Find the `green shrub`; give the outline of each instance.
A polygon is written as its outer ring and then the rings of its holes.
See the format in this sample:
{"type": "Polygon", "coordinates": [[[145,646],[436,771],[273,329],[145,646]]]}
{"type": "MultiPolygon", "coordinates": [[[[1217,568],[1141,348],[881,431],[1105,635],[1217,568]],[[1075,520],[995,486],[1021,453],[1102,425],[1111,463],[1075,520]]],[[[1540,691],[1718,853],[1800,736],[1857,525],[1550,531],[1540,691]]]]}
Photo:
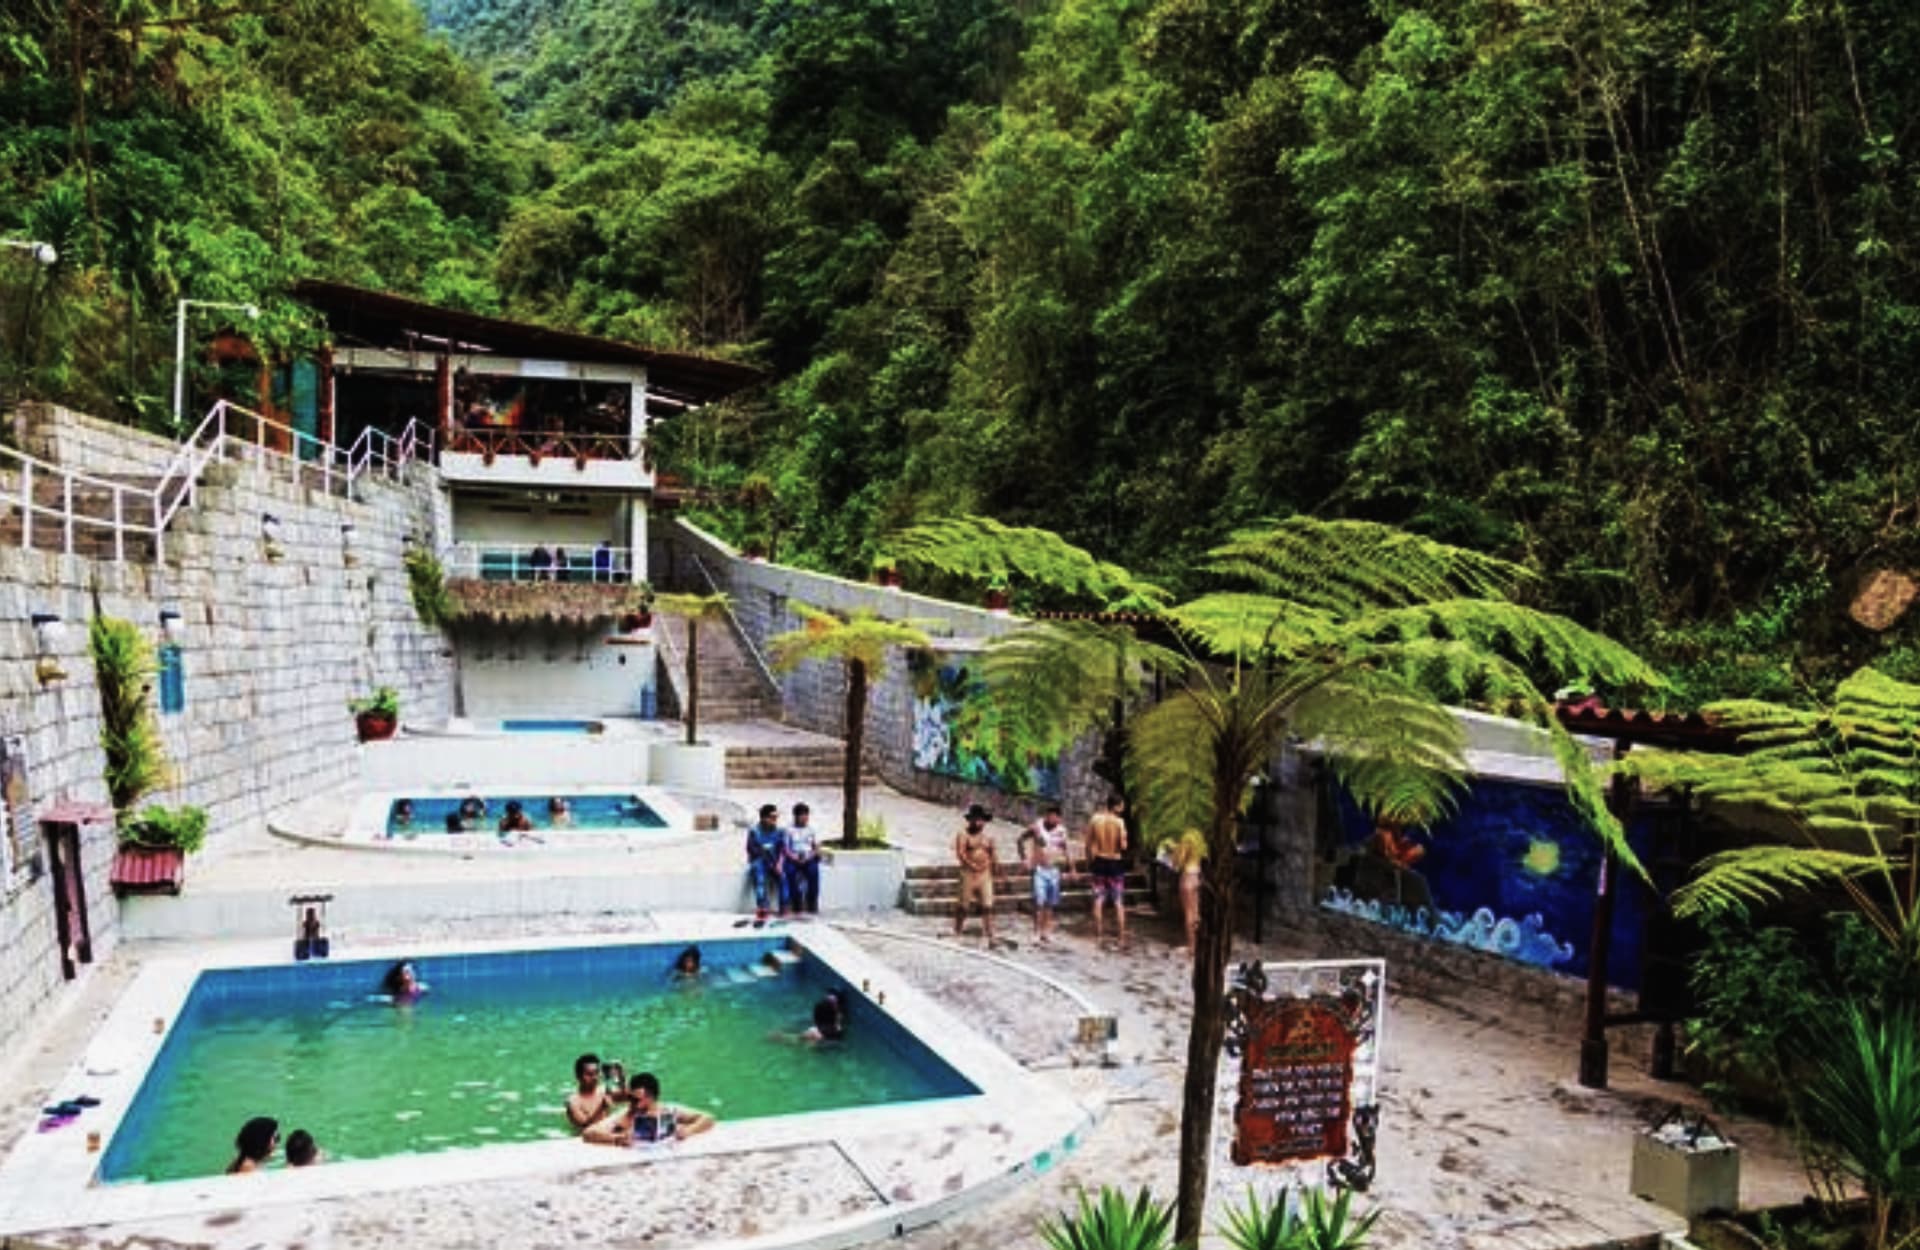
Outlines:
{"type": "Polygon", "coordinates": [[[400,704],[397,691],[393,686],[383,685],[378,687],[368,696],[348,701],[348,709],[356,715],[366,714],[380,715],[397,720],[399,716],[400,704]]]}
{"type": "Polygon", "coordinates": [[[455,614],[453,602],[447,590],[443,566],[437,557],[423,546],[415,546],[406,553],[404,559],[412,602],[420,621],[430,627],[441,627],[451,621],[455,614]]]}
{"type": "Polygon", "coordinates": [[[1038,1232],[1051,1250],[1173,1250],[1170,1232],[1173,1216],[1171,1206],[1155,1201],[1143,1186],[1131,1204],[1119,1190],[1103,1186],[1096,1200],[1081,1191],[1076,1211],[1042,1219],[1038,1232]]]}
{"type": "Polygon", "coordinates": [[[120,825],[119,840],[126,845],[148,848],[176,848],[188,854],[197,853],[205,844],[209,818],[204,808],[189,805],[171,808],[156,804],[147,806],[120,825]]]}
{"type": "Polygon", "coordinates": [[[1795,1086],[1794,1101],[1808,1133],[1831,1148],[1839,1170],[1866,1192],[1873,1214],[1870,1249],[1913,1244],[1908,1235],[1916,1231],[1915,1203],[1920,1201],[1920,1015],[1910,1002],[1885,1009],[1848,1003],[1811,1034],[1801,1061],[1810,1078],[1795,1086]]]}
{"type": "Polygon", "coordinates": [[[128,812],[141,797],[166,783],[168,772],[159,734],[152,717],[150,694],[155,665],[152,649],[132,622],[101,615],[97,609],[89,625],[89,645],[101,707],[100,741],[105,757],[105,780],[113,807],[120,812],[128,812]]]}

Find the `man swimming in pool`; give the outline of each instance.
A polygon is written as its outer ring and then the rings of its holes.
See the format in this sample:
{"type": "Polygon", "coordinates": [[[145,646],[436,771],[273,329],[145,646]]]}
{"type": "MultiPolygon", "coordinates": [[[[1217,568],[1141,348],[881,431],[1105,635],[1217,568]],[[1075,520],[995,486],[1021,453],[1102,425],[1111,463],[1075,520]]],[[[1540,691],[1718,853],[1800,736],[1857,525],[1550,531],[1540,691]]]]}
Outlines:
{"type": "Polygon", "coordinates": [[[615,1100],[602,1083],[602,1068],[597,1054],[588,1053],[577,1057],[574,1066],[577,1090],[566,1099],[566,1114],[575,1131],[582,1131],[604,1119],[615,1110],[615,1100]]]}
{"type": "Polygon", "coordinates": [[[661,1103],[659,1099],[660,1088],[658,1080],[652,1073],[644,1072],[634,1076],[629,1086],[630,1103],[627,1115],[610,1120],[603,1120],[588,1127],[583,1134],[584,1140],[594,1144],[621,1146],[682,1139],[711,1130],[715,1123],[714,1117],[705,1113],[661,1103]]]}

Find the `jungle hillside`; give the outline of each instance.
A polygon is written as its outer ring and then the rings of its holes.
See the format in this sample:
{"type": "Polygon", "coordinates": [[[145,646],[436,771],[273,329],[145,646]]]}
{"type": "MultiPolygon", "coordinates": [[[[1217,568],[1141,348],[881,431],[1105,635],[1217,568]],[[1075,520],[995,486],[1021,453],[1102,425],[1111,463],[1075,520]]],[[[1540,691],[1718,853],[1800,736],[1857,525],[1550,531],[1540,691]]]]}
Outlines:
{"type": "Polygon", "coordinates": [[[23,0],[0,8],[0,236],[54,243],[56,264],[0,249],[0,403],[39,397],[164,430],[177,298],[258,302],[257,342],[295,352],[320,333],[285,293],[298,277],[327,277],[470,309],[760,364],[768,380],[744,397],[665,423],[666,465],[712,494],[700,519],[783,560],[862,577],[895,529],[959,511],[1045,527],[1180,591],[1194,557],[1249,523],[1301,513],[1378,519],[1520,562],[1540,573],[1540,603],[1639,648],[1674,674],[1676,703],[1737,695],[1790,699],[1865,662],[1920,679],[1917,614],[1858,612],[1861,587],[1920,573],[1920,11],[1899,0],[849,0],[23,0]]]}

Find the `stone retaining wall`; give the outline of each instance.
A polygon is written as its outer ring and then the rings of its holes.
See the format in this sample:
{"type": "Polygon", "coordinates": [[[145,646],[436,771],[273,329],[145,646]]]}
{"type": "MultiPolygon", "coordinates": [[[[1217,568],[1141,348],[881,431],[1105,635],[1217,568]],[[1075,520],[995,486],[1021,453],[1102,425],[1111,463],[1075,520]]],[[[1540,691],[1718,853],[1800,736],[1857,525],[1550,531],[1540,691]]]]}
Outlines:
{"type": "MultiPolygon", "coordinates": [[[[654,530],[658,547],[650,564],[661,584],[705,592],[708,580],[731,597],[734,615],[749,644],[770,662],[769,639],[804,624],[792,604],[799,602],[841,613],[867,608],[887,618],[911,620],[932,636],[943,655],[960,656],[980,653],[989,641],[1020,626],[1020,618],[898,590],[743,558],[725,543],[682,519],[654,530]]],[[[871,681],[866,725],[865,764],[875,774],[903,793],[960,808],[981,801],[1003,818],[1036,820],[1040,802],[916,768],[912,756],[913,684],[906,654],[896,650],[871,681]]],[[[808,662],[775,677],[786,722],[815,732],[844,737],[845,677],[840,664],[808,662]]],[[[1090,769],[1100,744],[1092,735],[1071,749],[1061,763],[1062,803],[1070,822],[1084,821],[1108,789],[1090,769]]]]}
{"type": "MultiPolygon", "coordinates": [[[[382,683],[399,689],[405,717],[440,719],[451,713],[452,665],[444,639],[415,618],[402,559],[404,535],[436,541],[433,472],[422,467],[408,483],[366,482],[360,502],[327,496],[283,480],[284,461],[211,466],[194,507],[181,513],[169,531],[162,565],[122,564],[0,548],[0,732],[21,737],[29,765],[22,817],[63,799],[105,801],[99,703],[86,636],[96,590],[102,612],[134,622],[156,647],[168,641],[159,621],[162,608],[179,612],[186,709],[157,717],[174,775],[173,784],[149,801],[204,805],[210,814],[209,856],[237,831],[260,827],[268,811],[356,776],[359,758],[346,700],[382,683]],[[28,617],[37,611],[58,614],[66,627],[55,657],[69,676],[44,688],[34,674],[40,650],[28,617]],[[265,513],[277,516],[283,559],[269,561],[261,528],[265,513]]],[[[0,885],[0,1052],[60,986],[50,880],[18,870],[0,885]]],[[[100,472],[148,471],[149,437],[129,432],[116,449],[106,425],[55,409],[34,414],[42,437],[82,458],[74,467],[100,472]]],[[[118,911],[107,884],[114,837],[103,829],[84,845],[85,881],[97,957],[115,941],[118,911]]]]}
{"type": "Polygon", "coordinates": [[[15,434],[21,448],[32,455],[63,467],[94,474],[162,475],[173,461],[179,446],[169,438],[81,414],[57,405],[42,403],[23,403],[15,413],[15,434]]]}

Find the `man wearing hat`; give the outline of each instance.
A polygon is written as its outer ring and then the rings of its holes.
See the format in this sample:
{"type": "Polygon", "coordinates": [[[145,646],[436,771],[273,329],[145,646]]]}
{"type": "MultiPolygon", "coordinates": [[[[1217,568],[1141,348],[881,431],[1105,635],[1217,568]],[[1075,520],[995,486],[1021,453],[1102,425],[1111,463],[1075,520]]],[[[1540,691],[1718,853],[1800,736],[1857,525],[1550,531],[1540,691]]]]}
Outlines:
{"type": "Polygon", "coordinates": [[[981,805],[975,802],[966,810],[966,828],[955,837],[954,849],[960,872],[960,882],[955,914],[954,935],[958,937],[962,935],[969,905],[977,898],[982,910],[982,920],[987,948],[991,949],[994,943],[992,918],[994,902],[993,883],[995,863],[995,850],[991,835],[985,830],[991,814],[981,805]]]}

